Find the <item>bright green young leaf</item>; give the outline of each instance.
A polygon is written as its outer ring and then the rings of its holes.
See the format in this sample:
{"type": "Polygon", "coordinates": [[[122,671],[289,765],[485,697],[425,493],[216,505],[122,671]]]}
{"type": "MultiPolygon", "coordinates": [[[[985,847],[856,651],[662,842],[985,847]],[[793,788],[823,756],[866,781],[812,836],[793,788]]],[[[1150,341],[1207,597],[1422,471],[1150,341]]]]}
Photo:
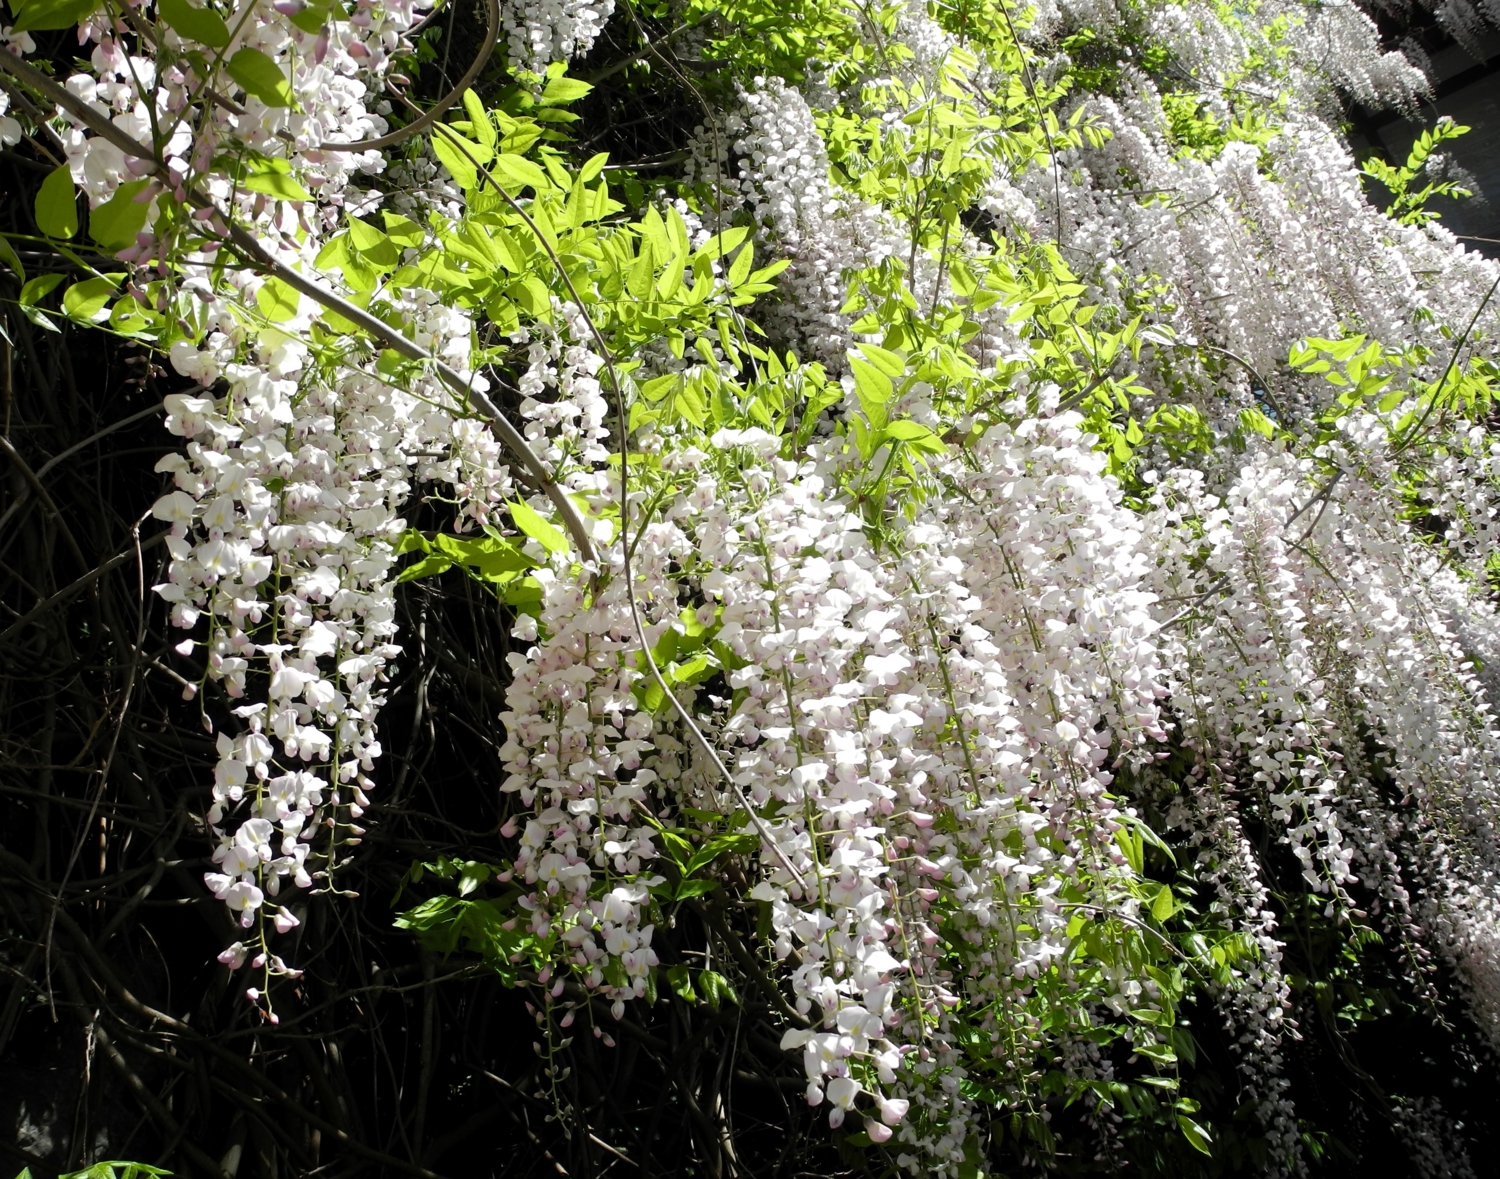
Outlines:
{"type": "Polygon", "coordinates": [[[593,88],[590,84],[577,79],[562,77],[554,77],[548,81],[541,95],[541,104],[545,106],[565,105],[577,101],[590,93],[593,88]]]}
{"type": "Polygon", "coordinates": [[[402,534],[394,549],[395,553],[399,555],[409,552],[429,552],[432,547],[430,543],[420,531],[414,528],[407,528],[402,534]]]}
{"type": "Polygon", "coordinates": [[[75,186],[69,165],[62,165],[50,173],[39,188],[34,201],[34,211],[37,225],[45,235],[55,238],[71,238],[76,234],[78,227],[75,186]]]}
{"type": "Polygon", "coordinates": [[[350,216],[348,220],[350,240],[354,247],[366,261],[378,267],[394,267],[399,260],[399,254],[390,238],[382,231],[356,217],[350,216]]]}
{"type": "Polygon", "coordinates": [[[63,298],[63,308],[68,315],[76,319],[91,321],[101,317],[101,312],[118,287],[119,276],[102,276],[85,280],[75,284],[66,291],[63,298]]]}
{"type": "Polygon", "coordinates": [[[162,20],[181,36],[211,48],[222,49],[230,43],[230,33],[222,17],[212,9],[196,7],[187,0],[158,0],[158,12],[162,20]]]}
{"type": "Polygon", "coordinates": [[[278,170],[269,170],[252,173],[241,182],[241,188],[286,200],[301,201],[311,200],[312,196],[301,184],[288,174],[278,170]]]}
{"type": "Polygon", "coordinates": [[[750,228],[743,226],[735,226],[716,234],[694,253],[694,258],[718,259],[727,256],[749,236],[750,228]]]}
{"type": "Polygon", "coordinates": [[[505,582],[526,571],[536,567],[537,562],[509,540],[488,536],[475,539],[462,538],[440,533],[433,542],[434,548],[457,564],[463,565],[471,575],[482,581],[505,582]]]}
{"type": "Polygon", "coordinates": [[[894,393],[891,378],[863,359],[851,355],[850,363],[855,383],[857,396],[865,415],[872,427],[878,429],[884,426],[888,417],[887,404],[894,393]]]}
{"type": "Polygon", "coordinates": [[[427,556],[402,570],[395,579],[400,584],[440,574],[453,567],[454,562],[447,555],[435,553],[427,556]]]}
{"type": "Polygon", "coordinates": [[[350,238],[347,232],[334,235],[321,249],[315,259],[315,266],[321,269],[346,266],[350,259],[350,238]]]}
{"type": "Polygon", "coordinates": [[[518,528],[529,537],[536,540],[547,550],[554,553],[566,553],[569,548],[568,540],[564,533],[523,501],[516,500],[507,504],[513,520],[518,528]]]}
{"type": "Polygon", "coordinates": [[[361,220],[357,217],[350,217],[350,239],[354,244],[354,248],[362,254],[390,242],[389,238],[367,220],[361,220]]]}
{"type": "Polygon", "coordinates": [[[508,153],[496,156],[490,170],[497,178],[508,187],[520,188],[529,186],[539,193],[547,191],[551,187],[546,174],[540,166],[522,156],[508,153]]]}
{"type": "Polygon", "coordinates": [[[578,182],[582,184],[589,184],[599,176],[608,160],[608,153],[598,153],[585,162],[578,172],[578,182]]]}
{"type": "Polygon", "coordinates": [[[932,431],[927,427],[909,419],[903,419],[889,424],[886,429],[886,436],[894,441],[915,442],[932,437],[932,431]]]}
{"type": "Polygon", "coordinates": [[[469,191],[478,188],[478,166],[488,163],[492,154],[489,150],[444,126],[433,134],[431,141],[434,152],[462,189],[469,191]]]}
{"type": "Polygon", "coordinates": [[[13,26],[13,32],[68,29],[78,24],[98,9],[98,0],[29,0],[29,2],[13,5],[13,9],[18,9],[18,17],[13,26]]]}
{"type": "Polygon", "coordinates": [[[98,1162],[83,1170],[59,1175],[58,1179],[139,1179],[143,1177],[170,1176],[171,1172],[146,1164],[132,1161],[111,1160],[98,1162]]]}
{"type": "Polygon", "coordinates": [[[280,279],[273,277],[265,281],[256,294],[257,305],[264,316],[274,322],[284,322],[295,318],[300,304],[300,296],[297,291],[280,279]]]}
{"type": "Polygon", "coordinates": [[[1134,1045],[1134,1051],[1138,1054],[1152,1060],[1158,1064],[1168,1066],[1176,1064],[1178,1055],[1170,1045],[1158,1043],[1139,1043],[1134,1045]]]}
{"type": "Polygon", "coordinates": [[[419,247],[424,243],[426,236],[421,226],[408,218],[384,210],[383,215],[387,236],[401,248],[410,248],[419,247]]]}
{"type": "Polygon", "coordinates": [[[1262,411],[1252,407],[1248,407],[1241,410],[1239,416],[1240,423],[1243,427],[1269,439],[1274,437],[1276,426],[1262,411]]]}
{"type": "Polygon", "coordinates": [[[753,243],[746,243],[736,256],[729,270],[727,277],[728,285],[732,288],[740,287],[746,282],[750,274],[753,263],[754,249],[753,243]]]}
{"type": "Polygon", "coordinates": [[[292,107],[294,103],[291,88],[280,66],[262,51],[247,46],[241,48],[230,58],[225,67],[231,78],[241,86],[247,94],[256,98],[269,107],[292,107]]]}
{"type": "Polygon", "coordinates": [[[471,88],[463,94],[463,103],[469,116],[471,132],[480,145],[493,151],[498,141],[498,136],[493,123],[482,102],[471,88]]]}
{"type": "Polygon", "coordinates": [[[302,31],[311,35],[318,35],[327,24],[332,14],[332,4],[324,3],[309,6],[294,14],[289,18],[294,25],[302,31]]]}
{"type": "Polygon", "coordinates": [[[92,210],[89,216],[89,235],[107,250],[116,251],[135,245],[137,233],[144,227],[150,203],[136,202],[135,197],[150,183],[143,179],[121,185],[108,202],[92,210]]]}
{"type": "Polygon", "coordinates": [[[19,301],[23,306],[34,307],[53,290],[64,281],[65,275],[58,273],[51,273],[37,276],[27,281],[20,290],[19,301]]]}
{"type": "Polygon", "coordinates": [[[886,376],[894,380],[902,377],[906,370],[906,360],[898,354],[884,348],[869,344],[861,344],[858,349],[862,357],[886,376]]]}
{"type": "Polygon", "coordinates": [[[481,862],[473,861],[467,861],[462,864],[458,881],[457,890],[460,896],[468,896],[490,879],[493,872],[490,866],[481,862]]]}

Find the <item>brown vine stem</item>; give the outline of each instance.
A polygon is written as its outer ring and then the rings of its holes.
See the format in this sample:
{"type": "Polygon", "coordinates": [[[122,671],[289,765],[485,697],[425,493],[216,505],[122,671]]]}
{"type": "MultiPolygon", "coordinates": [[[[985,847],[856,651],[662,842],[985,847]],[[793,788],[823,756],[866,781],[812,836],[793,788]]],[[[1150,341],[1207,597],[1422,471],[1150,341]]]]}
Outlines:
{"type": "MultiPolygon", "coordinates": [[[[406,359],[430,365],[463,404],[472,404],[539,484],[560,515],[584,562],[594,565],[598,558],[589,531],[572,500],[565,494],[525,438],[487,395],[476,389],[448,365],[368,311],[324,288],[317,282],[274,258],[247,230],[227,219],[230,245],[260,273],[275,278],[352,323],[406,359]]],[[[125,133],[34,66],[10,53],[0,53],[0,69],[14,81],[2,86],[9,91],[17,81],[72,114],[94,132],[132,157],[150,162],[158,175],[174,186],[177,182],[155,151],[125,133]]],[[[197,208],[211,208],[222,214],[212,202],[194,190],[188,190],[188,202],[197,208]]]]}
{"type": "Polygon", "coordinates": [[[134,547],[117,554],[55,593],[9,625],[0,635],[0,645],[23,629],[31,622],[57,605],[65,601],[116,567],[164,542],[167,534],[163,532],[140,543],[138,548],[134,547]]]}
{"type": "MultiPolygon", "coordinates": [[[[258,1088],[269,1100],[336,1141],[352,1152],[387,1170],[413,1175],[420,1179],[445,1179],[442,1175],[368,1146],[345,1130],[311,1111],[247,1062],[215,1043],[187,1023],[152,1007],[139,999],[122,983],[101,952],[65,909],[58,909],[57,924],[98,974],[98,980],[90,980],[103,991],[111,992],[133,1012],[186,1040],[201,1045],[224,1066],[258,1088]]],[[[38,881],[28,863],[0,846],[0,864],[9,865],[23,883],[47,897],[51,892],[38,881]]]]}

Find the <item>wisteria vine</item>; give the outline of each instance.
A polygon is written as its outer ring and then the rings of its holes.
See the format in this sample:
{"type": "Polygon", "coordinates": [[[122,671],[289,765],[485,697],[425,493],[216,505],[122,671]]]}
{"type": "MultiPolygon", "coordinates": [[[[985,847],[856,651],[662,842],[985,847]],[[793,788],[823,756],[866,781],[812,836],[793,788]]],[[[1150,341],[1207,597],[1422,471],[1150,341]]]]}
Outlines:
{"type": "MultiPolygon", "coordinates": [[[[652,948],[657,924],[719,892],[763,915],[755,962],[784,1015],[780,1046],[803,1062],[806,1101],[911,1174],[971,1175],[986,1128],[1055,1081],[1107,1121],[1115,1045],[1173,1094],[1182,1005],[1208,1002],[1234,1030],[1241,1092],[1274,1174],[1302,1174],[1305,1151],[1280,1065],[1292,1007],[1266,869],[1245,824],[1272,824],[1321,918],[1390,939],[1424,995],[1449,968],[1500,1050],[1500,896],[1496,892],[1500,741],[1488,696],[1500,648],[1495,606],[1495,268],[1434,223],[1377,212],[1336,126],[1340,101],[1411,107],[1428,83],[1349,5],[892,3],[859,17],[817,7],[818,51],[757,37],[754,4],[670,6],[688,44],[734,67],[708,88],[680,177],[614,186],[607,158],[574,152],[566,131],[591,87],[567,74],[615,14],[612,2],[491,4],[482,59],[498,41],[515,85],[497,104],[465,83],[420,118],[406,77],[425,12],[391,0],[114,4],[29,0],[6,31],[4,142],[36,135],[58,161],[35,206],[39,230],[55,244],[86,234],[110,260],[45,305],[57,281],[26,282],[21,305],[148,341],[193,388],[166,398],[166,427],[183,445],[158,466],[171,571],[155,590],[184,636],[175,650],[215,746],[206,883],[244,931],[220,956],[267,1019],[295,965],[276,948],[378,818],[379,711],[401,652],[395,608],[402,581],[462,572],[488,585],[515,641],[502,725],[506,805],[486,953],[503,973],[545,993],[548,1034],[605,1004],[615,1019],[689,977],[652,948]],[[74,29],[85,61],[62,81],[28,63],[33,31],[74,29]],[[1175,847],[1175,888],[1146,870],[1175,847]]],[[[1212,1134],[1181,1095],[1170,1114],[1191,1148],[1210,1153],[1212,1134]]],[[[443,899],[400,919],[425,934],[466,912],[443,899]]]]}

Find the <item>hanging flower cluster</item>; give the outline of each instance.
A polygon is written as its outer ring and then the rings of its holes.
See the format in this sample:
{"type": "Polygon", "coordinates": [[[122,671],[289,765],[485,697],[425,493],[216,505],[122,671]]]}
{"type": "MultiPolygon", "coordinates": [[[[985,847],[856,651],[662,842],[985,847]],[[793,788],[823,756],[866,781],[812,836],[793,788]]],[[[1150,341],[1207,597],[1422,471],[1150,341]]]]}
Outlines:
{"type": "Polygon", "coordinates": [[[502,6],[502,23],[507,39],[508,54],[513,67],[539,75],[544,73],[549,64],[587,54],[615,9],[614,0],[507,0],[502,6]]]}
{"type": "MultiPolygon", "coordinates": [[[[750,893],[769,906],[775,948],[798,1013],[819,1012],[827,1031],[789,1031],[783,1045],[803,1051],[810,1103],[828,1102],[833,1126],[859,1108],[874,1139],[897,1131],[918,1158],[961,1160],[967,1118],[942,1086],[955,1065],[947,1012],[963,1002],[1022,995],[1068,954],[1070,915],[1058,891],[1081,890],[1105,911],[1115,902],[1120,859],[1106,763],[1117,745],[1134,749],[1159,736],[1158,681],[1141,535],[1072,417],[1058,417],[1014,431],[997,426],[977,448],[983,474],[954,469],[975,506],[913,523],[894,562],[877,552],[818,451],[801,466],[777,457],[781,442],[763,429],[720,430],[708,440],[716,453],[673,447],[662,465],[685,473],[675,495],[641,531],[630,570],[653,645],[670,633],[709,643],[741,703],[726,718],[721,700],[708,720],[738,788],[765,819],[764,878],[750,893]],[[903,1121],[914,1099],[923,1116],[903,1121]]],[[[735,800],[670,719],[640,708],[638,648],[620,579],[598,594],[548,572],[541,615],[516,632],[538,644],[512,659],[506,789],[528,809],[514,866],[533,934],[558,932],[565,959],[588,985],[620,1000],[641,995],[655,960],[645,913],[667,812],[687,806],[724,812],[735,800]]],[[[1124,1010],[1141,1000],[1140,983],[1122,975],[1102,981],[1102,1000],[1124,1010]]],[[[999,1016],[986,1026],[997,1057],[1022,1065],[1012,1028],[999,1016]]]]}
{"type": "MultiPolygon", "coordinates": [[[[202,669],[183,695],[219,684],[235,719],[219,726],[209,822],[217,842],[206,883],[252,933],[223,952],[222,960],[236,969],[249,957],[268,974],[296,973],[268,948],[269,927],[284,933],[300,920],[278,897],[328,877],[339,848],[357,845],[380,744],[375,729],[387,664],[396,655],[394,577],[402,507],[415,481],[449,484],[460,517],[482,524],[510,493],[509,474],[489,429],[461,412],[452,390],[429,374],[402,387],[354,365],[333,364],[303,342],[317,311],[284,283],[247,269],[213,270],[233,226],[248,227],[265,252],[290,269],[310,269],[346,209],[371,215],[381,198],[349,186],[357,174],[383,168],[379,150],[334,147],[384,133],[388,124],[365,103],[416,16],[410,6],[360,4],[347,12],[250,6],[230,26],[208,9],[162,12],[154,56],[143,56],[135,29],[100,18],[79,26],[94,70],[66,80],[71,103],[59,104],[70,177],[89,198],[92,234],[133,269],[129,290],[144,308],[177,306],[196,330],[171,346],[171,364],[199,390],[167,398],[167,425],[186,445],[158,467],[175,485],[152,509],[168,527],[169,575],[156,589],[187,636],[176,651],[202,669]],[[202,76],[203,49],[228,57],[227,76],[202,76]],[[225,153],[253,161],[247,174],[226,171],[225,153]],[[85,117],[91,111],[121,135],[106,135],[85,117]]],[[[466,373],[470,365],[470,319],[426,290],[388,295],[417,345],[466,373]]],[[[413,244],[423,237],[418,225],[398,218],[413,244]]]]}

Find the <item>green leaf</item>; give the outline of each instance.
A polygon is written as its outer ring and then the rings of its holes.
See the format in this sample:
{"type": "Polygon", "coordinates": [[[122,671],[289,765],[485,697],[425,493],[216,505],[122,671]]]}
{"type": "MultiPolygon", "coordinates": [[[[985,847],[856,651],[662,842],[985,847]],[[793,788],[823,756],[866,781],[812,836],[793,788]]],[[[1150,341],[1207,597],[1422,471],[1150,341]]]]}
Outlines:
{"type": "Polygon", "coordinates": [[[860,405],[871,425],[877,429],[885,426],[888,416],[886,405],[894,394],[891,378],[863,359],[851,356],[850,361],[860,405]]]}
{"type": "Polygon", "coordinates": [[[1180,1129],[1190,1145],[1200,1152],[1206,1155],[1212,1155],[1211,1144],[1212,1140],[1207,1130],[1187,1116],[1179,1113],[1177,1119],[1180,1129]]]}
{"type": "Polygon", "coordinates": [[[28,281],[25,269],[14,249],[7,238],[0,234],[0,258],[15,274],[23,284],[28,281]]]}
{"type": "Polygon", "coordinates": [[[471,130],[481,145],[492,150],[499,139],[494,124],[480,99],[473,90],[469,89],[463,94],[463,103],[469,116],[471,130]]]}
{"type": "Polygon", "coordinates": [[[474,861],[467,861],[462,866],[458,882],[458,892],[460,896],[468,896],[489,879],[494,871],[489,865],[474,861]]]}
{"type": "Polygon", "coordinates": [[[120,276],[102,276],[85,280],[75,284],[66,291],[63,298],[63,309],[72,318],[91,321],[96,318],[117,289],[120,276]]]}
{"type": "Polygon", "coordinates": [[[320,269],[346,266],[350,259],[349,247],[350,243],[350,236],[346,232],[335,235],[323,246],[315,259],[314,265],[320,269]]]}
{"type": "Polygon", "coordinates": [[[116,251],[135,245],[137,233],[144,227],[149,208],[149,202],[136,202],[134,198],[150,183],[144,179],[121,185],[109,201],[91,211],[89,218],[89,232],[91,237],[107,250],[116,251]]]}
{"type": "Polygon", "coordinates": [[[753,264],[754,250],[753,243],[746,243],[736,256],[727,275],[727,283],[732,289],[742,286],[748,278],[753,264]]]}
{"type": "Polygon", "coordinates": [[[653,378],[638,386],[638,390],[643,398],[649,402],[658,402],[670,394],[680,390],[684,382],[683,376],[679,373],[675,373],[653,378]]]}
{"type": "Polygon", "coordinates": [[[239,49],[227,63],[225,67],[230,77],[242,87],[246,93],[258,99],[269,107],[291,107],[295,103],[290,86],[280,67],[273,59],[259,50],[247,46],[239,49]]]}
{"type": "Polygon", "coordinates": [[[1276,427],[1274,423],[1259,410],[1252,407],[1248,407],[1241,410],[1239,416],[1240,423],[1243,427],[1269,439],[1274,437],[1276,427]]]}
{"type": "Polygon", "coordinates": [[[311,193],[292,177],[282,170],[265,170],[252,173],[241,182],[241,188],[286,200],[304,201],[313,199],[311,193]]]}
{"type": "Polygon", "coordinates": [[[551,187],[546,174],[540,166],[520,155],[506,153],[495,157],[490,169],[495,176],[509,187],[519,188],[529,186],[539,193],[547,190],[551,187]]]}
{"type": "Polygon", "coordinates": [[[158,0],[158,12],[162,20],[181,36],[212,48],[220,49],[229,45],[230,33],[222,17],[212,9],[195,7],[186,0],[158,0]]]}
{"type": "Polygon", "coordinates": [[[405,583],[445,572],[453,566],[453,561],[443,554],[431,554],[400,571],[396,579],[397,583],[405,583]]]}
{"type": "Polygon", "coordinates": [[[18,6],[18,17],[12,31],[17,33],[28,30],[52,30],[73,28],[99,8],[98,0],[31,0],[18,6]]]}
{"type": "Polygon", "coordinates": [[[1170,1045],[1155,1043],[1142,1043],[1134,1045],[1134,1051],[1138,1054],[1152,1060],[1161,1065],[1171,1065],[1177,1062],[1177,1054],[1170,1045]]]}
{"type": "Polygon", "coordinates": [[[900,378],[906,372],[906,360],[898,354],[889,350],[869,344],[860,344],[859,349],[862,356],[872,365],[892,379],[900,378]]]}
{"type": "Polygon", "coordinates": [[[506,504],[517,527],[528,536],[536,540],[548,551],[554,553],[566,553],[570,546],[565,534],[523,501],[513,501],[506,504]]]}
{"type": "Polygon", "coordinates": [[[348,219],[350,241],[361,257],[371,264],[381,268],[394,267],[401,258],[392,240],[382,231],[352,215],[348,219]]]}
{"type": "Polygon", "coordinates": [[[300,304],[300,294],[283,280],[273,277],[266,280],[257,292],[256,297],[257,304],[262,314],[268,319],[274,322],[284,322],[295,318],[300,304]]]}
{"type": "Polygon", "coordinates": [[[585,162],[578,172],[578,181],[583,184],[589,184],[600,175],[609,157],[608,153],[598,153],[585,162]]]}
{"type": "Polygon", "coordinates": [[[468,191],[477,188],[478,166],[487,163],[491,155],[489,150],[444,126],[433,134],[431,141],[434,152],[462,189],[468,191]]]}
{"type": "Polygon", "coordinates": [[[749,236],[750,228],[743,226],[736,226],[725,230],[711,238],[695,252],[694,258],[718,259],[728,255],[749,236]]]}
{"type": "Polygon", "coordinates": [[[701,390],[702,380],[688,380],[674,398],[672,404],[672,409],[699,429],[703,429],[705,424],[704,406],[701,390]]]}
{"type": "MultiPolygon", "coordinates": [[[[1142,820],[1137,816],[1122,811],[1116,813],[1116,819],[1129,829],[1137,850],[1135,856],[1143,862],[1144,847],[1149,845],[1175,866],[1176,862],[1174,854],[1168,845],[1142,820]]],[[[1126,833],[1121,831],[1116,833],[1117,840],[1126,833]]],[[[1143,869],[1137,868],[1138,873],[1143,869]]]]}
{"type": "Polygon", "coordinates": [[[594,88],[589,84],[577,79],[556,76],[548,81],[541,95],[541,106],[556,106],[570,104],[586,96],[594,88]]]}
{"type": "Polygon", "coordinates": [[[410,248],[419,247],[425,242],[425,232],[419,224],[405,217],[386,211],[383,215],[387,236],[401,248],[410,248]]]}
{"type": "Polygon", "coordinates": [[[490,536],[474,539],[456,537],[446,534],[438,534],[432,546],[455,563],[463,565],[466,571],[481,581],[506,582],[536,566],[537,562],[508,540],[490,536]]]}
{"type": "Polygon", "coordinates": [[[19,301],[23,306],[34,307],[53,290],[64,281],[65,275],[57,272],[38,276],[27,281],[20,291],[19,301]]]}
{"type": "Polygon", "coordinates": [[[715,1011],[725,1001],[739,1006],[741,1000],[729,980],[724,976],[712,970],[704,970],[699,973],[698,986],[703,990],[705,999],[715,1011]]]}
{"type": "Polygon", "coordinates": [[[69,165],[63,165],[50,172],[37,192],[34,202],[34,211],[37,225],[46,236],[56,238],[71,238],[77,233],[78,221],[76,202],[76,191],[69,165]]]}
{"type": "Polygon", "coordinates": [[[717,662],[708,653],[700,652],[696,657],[680,664],[672,663],[666,670],[668,679],[674,682],[688,684],[701,682],[717,670],[717,662]]]}
{"type": "Polygon", "coordinates": [[[700,896],[716,889],[720,886],[717,880],[699,878],[685,881],[678,886],[675,895],[675,900],[681,900],[688,899],[700,896]]]}
{"type": "Polygon", "coordinates": [[[675,864],[682,866],[690,861],[694,852],[692,843],[677,832],[663,829],[659,834],[665,851],[675,864]]]}
{"type": "Polygon", "coordinates": [[[1151,914],[1159,922],[1164,922],[1170,919],[1177,909],[1175,898],[1169,885],[1163,884],[1151,904],[1151,914]]]}
{"type": "Polygon", "coordinates": [[[688,967],[678,964],[668,968],[664,971],[669,988],[682,999],[690,1003],[696,1002],[698,997],[693,987],[688,967]]]}
{"type": "Polygon", "coordinates": [[[294,14],[289,17],[294,26],[306,33],[313,35],[319,34],[327,24],[332,14],[332,4],[311,5],[294,14]]]}
{"type": "Polygon", "coordinates": [[[932,431],[927,427],[909,419],[903,419],[889,424],[886,429],[886,436],[894,441],[915,442],[932,437],[932,431]]]}

